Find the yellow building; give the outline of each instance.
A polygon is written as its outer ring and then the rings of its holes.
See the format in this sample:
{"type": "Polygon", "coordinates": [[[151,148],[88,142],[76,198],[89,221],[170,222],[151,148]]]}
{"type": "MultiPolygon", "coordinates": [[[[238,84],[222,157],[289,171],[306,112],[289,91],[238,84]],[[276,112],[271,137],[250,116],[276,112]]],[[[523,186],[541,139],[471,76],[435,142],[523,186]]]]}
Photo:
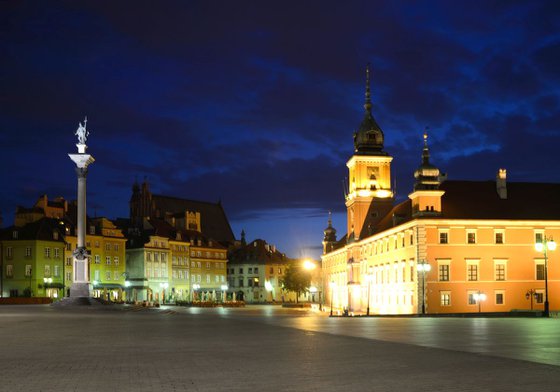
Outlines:
{"type": "Polygon", "coordinates": [[[449,181],[431,162],[426,133],[421,164],[414,174],[416,182],[406,201],[395,204],[390,174],[391,157],[383,150],[384,135],[371,113],[368,76],[364,119],[354,137],[355,152],[347,164],[350,173],[346,203],[348,217],[346,234],[340,241],[336,241],[336,232],[329,221],[323,241],[323,276],[326,298],[325,304],[337,311],[378,314],[509,312],[515,310],[544,310],[547,299],[552,310],[560,310],[560,251],[555,255],[551,238],[560,236],[560,184],[524,183],[507,183],[506,171],[500,168],[495,181],[449,181]],[[550,244],[547,254],[537,250],[536,244],[550,244]]]}

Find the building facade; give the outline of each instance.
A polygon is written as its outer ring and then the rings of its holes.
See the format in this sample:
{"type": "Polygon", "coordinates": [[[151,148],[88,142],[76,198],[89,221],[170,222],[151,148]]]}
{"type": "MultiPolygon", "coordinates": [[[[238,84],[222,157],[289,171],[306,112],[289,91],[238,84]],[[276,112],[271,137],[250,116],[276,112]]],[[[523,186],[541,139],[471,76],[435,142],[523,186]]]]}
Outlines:
{"type": "Polygon", "coordinates": [[[560,258],[550,249],[546,256],[535,246],[560,237],[560,184],[526,183],[508,183],[506,170],[500,168],[494,181],[450,181],[431,163],[426,132],[420,165],[414,173],[416,182],[407,200],[396,203],[391,185],[390,168],[392,158],[384,149],[384,133],[372,116],[368,76],[364,119],[354,137],[354,154],[347,163],[350,175],[346,198],[347,216],[347,231],[341,240],[336,241],[336,232],[330,222],[325,232],[322,257],[326,299],[324,304],[338,311],[381,314],[507,312],[518,310],[543,310],[546,299],[545,281],[548,287],[548,297],[552,311],[560,308],[560,258]]]}

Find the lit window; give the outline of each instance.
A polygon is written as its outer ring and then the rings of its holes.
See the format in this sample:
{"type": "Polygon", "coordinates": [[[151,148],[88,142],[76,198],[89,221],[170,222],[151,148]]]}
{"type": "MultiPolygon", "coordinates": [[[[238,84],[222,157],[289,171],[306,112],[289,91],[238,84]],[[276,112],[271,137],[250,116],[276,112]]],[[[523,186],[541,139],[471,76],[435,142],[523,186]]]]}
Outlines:
{"type": "Polygon", "coordinates": [[[51,270],[50,265],[46,264],[45,266],[44,264],[44,276],[46,277],[50,277],[51,275],[51,270]]]}
{"type": "Polygon", "coordinates": [[[110,265],[111,263],[111,256],[106,256],[106,265],[110,265]]]}
{"type": "Polygon", "coordinates": [[[451,293],[447,291],[442,291],[440,295],[441,301],[441,306],[451,306],[451,293]]]}
{"type": "Polygon", "coordinates": [[[114,258],[114,263],[115,265],[119,265],[119,258],[120,257],[116,256],[114,258]]]}
{"type": "Polygon", "coordinates": [[[50,258],[50,253],[51,255],[50,249],[49,247],[45,247],[44,250],[44,255],[46,258],[50,258]]]}
{"type": "Polygon", "coordinates": [[[10,259],[13,257],[13,248],[11,247],[7,247],[6,250],[6,257],[10,259]]]}
{"type": "Polygon", "coordinates": [[[9,264],[7,264],[6,267],[6,277],[8,278],[12,278],[13,276],[13,265],[9,264]]]}
{"type": "Polygon", "coordinates": [[[96,255],[94,256],[95,262],[95,264],[100,264],[100,255],[96,255]]]}
{"type": "Polygon", "coordinates": [[[58,248],[54,248],[54,256],[55,258],[59,258],[60,256],[60,249],[58,248]]]}

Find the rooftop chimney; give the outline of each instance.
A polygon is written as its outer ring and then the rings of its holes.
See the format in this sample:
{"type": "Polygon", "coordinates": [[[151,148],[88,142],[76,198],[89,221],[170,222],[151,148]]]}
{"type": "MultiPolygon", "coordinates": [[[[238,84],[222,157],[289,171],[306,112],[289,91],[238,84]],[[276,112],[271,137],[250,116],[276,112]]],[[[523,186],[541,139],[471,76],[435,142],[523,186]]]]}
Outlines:
{"type": "Polygon", "coordinates": [[[497,192],[500,198],[503,199],[507,199],[507,195],[506,176],[506,169],[499,169],[496,178],[496,186],[497,192]]]}

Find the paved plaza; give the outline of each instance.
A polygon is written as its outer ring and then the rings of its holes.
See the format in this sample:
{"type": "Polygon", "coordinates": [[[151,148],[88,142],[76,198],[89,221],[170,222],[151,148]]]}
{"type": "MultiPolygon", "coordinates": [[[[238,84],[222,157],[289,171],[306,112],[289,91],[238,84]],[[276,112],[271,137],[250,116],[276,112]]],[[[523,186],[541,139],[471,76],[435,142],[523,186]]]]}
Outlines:
{"type": "Polygon", "coordinates": [[[1,391],[342,391],[560,391],[560,319],[410,318],[332,318],[310,311],[290,310],[269,306],[252,306],[242,309],[200,309],[178,308],[146,309],[120,306],[55,308],[47,305],[0,307],[1,391]]]}

